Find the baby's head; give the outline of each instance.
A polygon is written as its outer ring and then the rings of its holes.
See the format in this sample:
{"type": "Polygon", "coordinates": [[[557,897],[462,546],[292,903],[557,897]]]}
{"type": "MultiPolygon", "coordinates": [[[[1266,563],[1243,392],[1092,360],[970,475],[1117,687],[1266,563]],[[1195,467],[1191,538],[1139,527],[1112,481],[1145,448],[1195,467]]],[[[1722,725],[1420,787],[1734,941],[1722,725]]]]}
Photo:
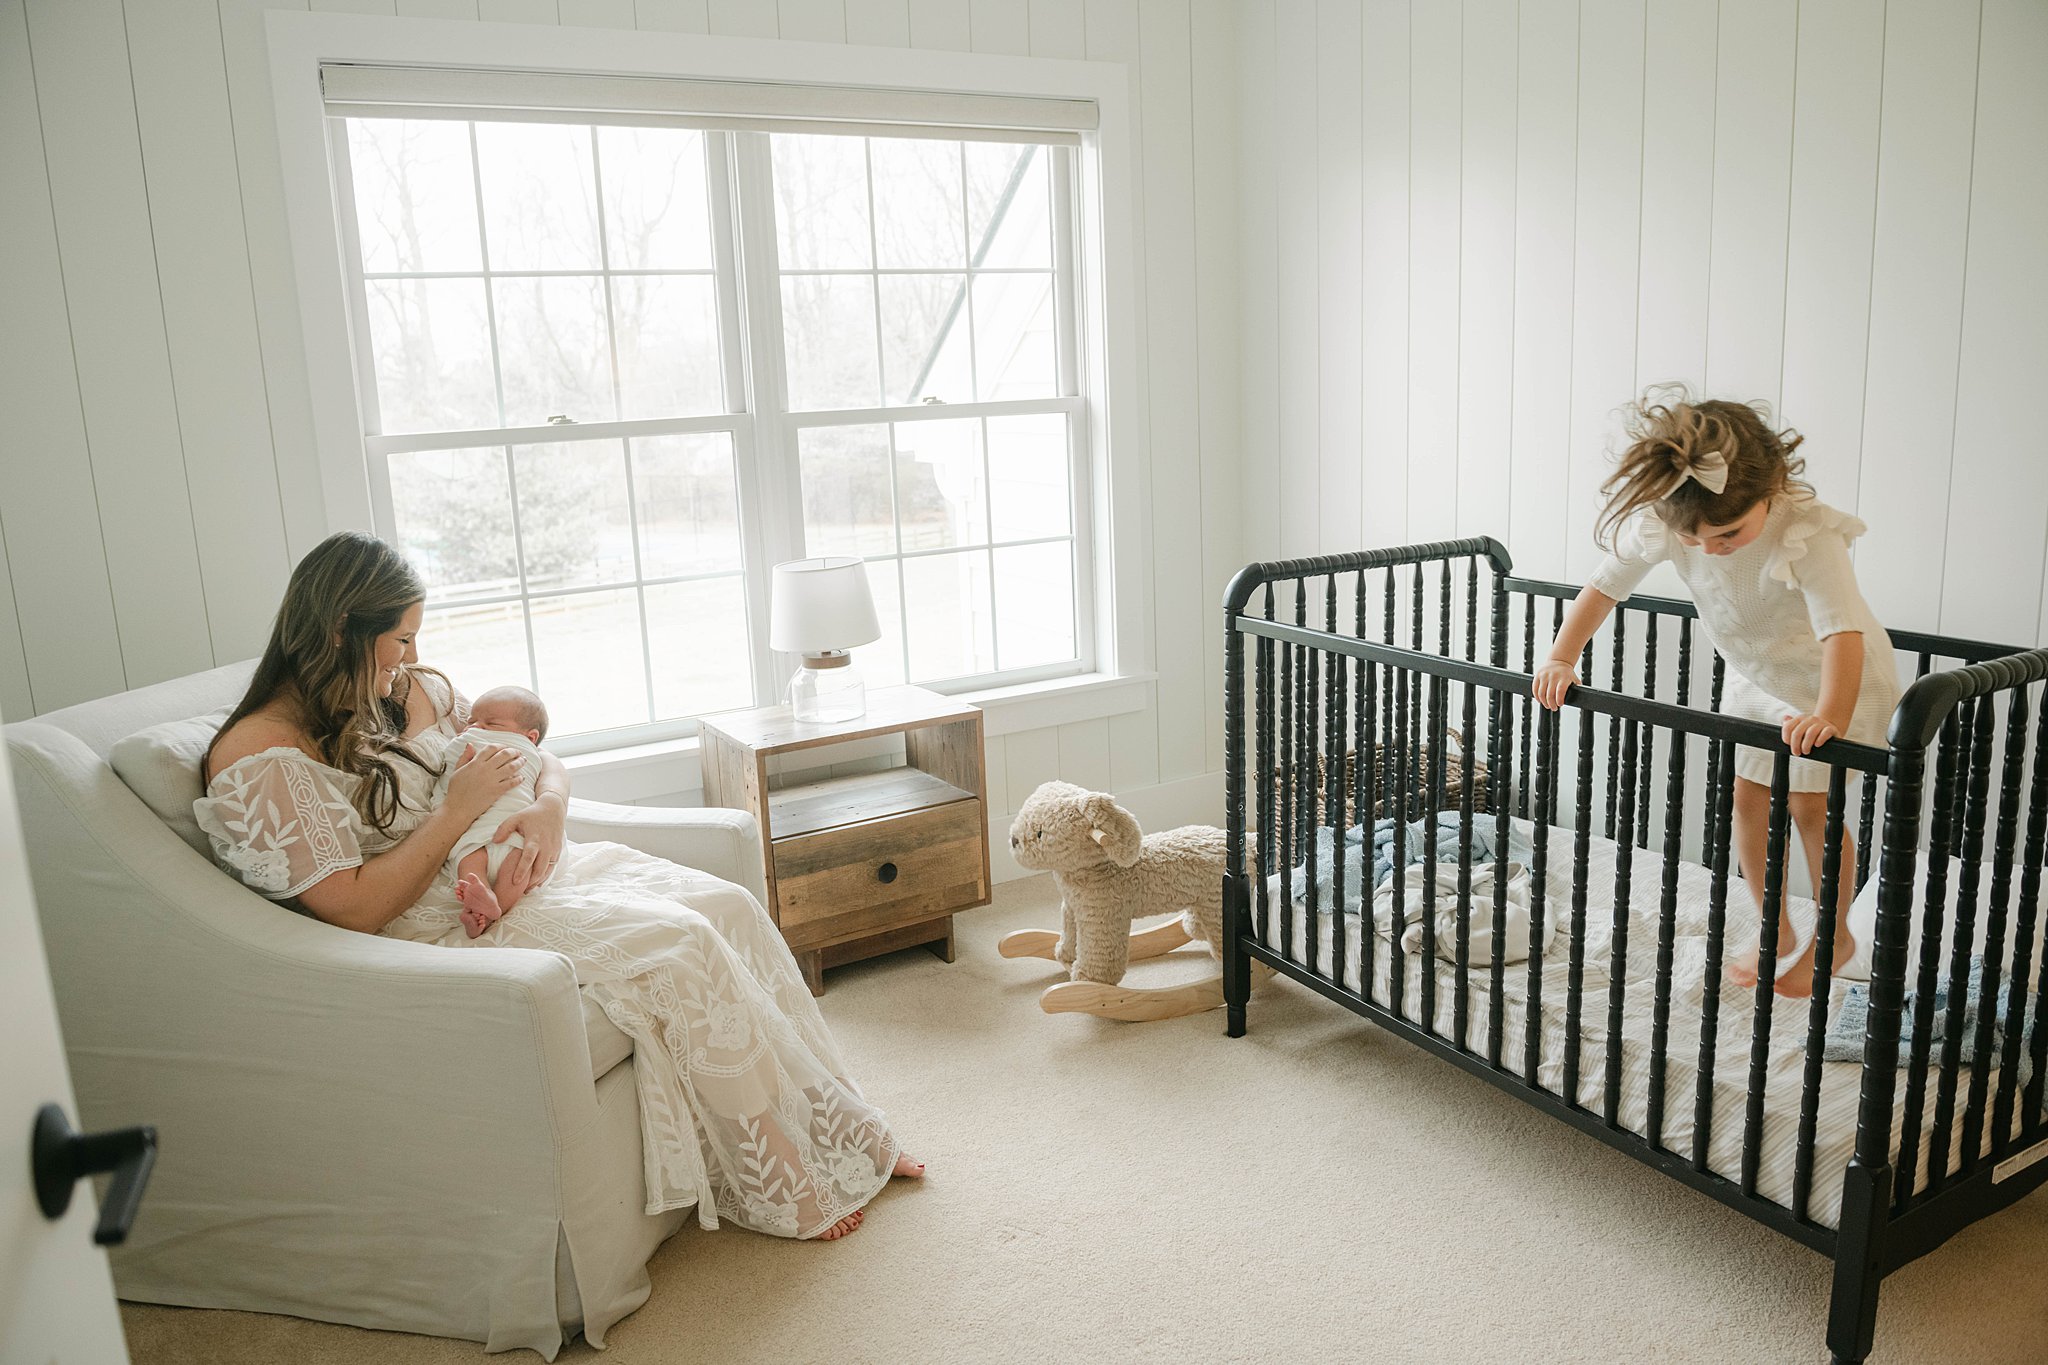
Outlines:
{"type": "Polygon", "coordinates": [[[471,723],[473,727],[508,733],[520,733],[536,744],[545,737],[548,726],[547,711],[540,698],[529,690],[514,685],[490,689],[471,702],[471,723]]]}
{"type": "Polygon", "coordinates": [[[1613,531],[1644,506],[1685,541],[1711,554],[1727,554],[1750,543],[1761,532],[1771,498],[1791,490],[1811,491],[1799,478],[1805,462],[1794,453],[1804,438],[1793,430],[1773,430],[1765,407],[1718,399],[1694,400],[1683,384],[1653,385],[1627,412],[1626,429],[1632,441],[1601,490],[1607,501],[1596,529],[1601,544],[1610,544],[1613,531]]]}

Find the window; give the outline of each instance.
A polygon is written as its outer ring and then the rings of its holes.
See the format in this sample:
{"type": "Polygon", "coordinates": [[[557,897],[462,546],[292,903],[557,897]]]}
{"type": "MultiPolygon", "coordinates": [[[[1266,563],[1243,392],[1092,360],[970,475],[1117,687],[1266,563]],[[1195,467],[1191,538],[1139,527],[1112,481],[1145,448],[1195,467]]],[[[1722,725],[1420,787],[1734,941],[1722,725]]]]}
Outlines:
{"type": "Polygon", "coordinates": [[[547,697],[560,735],[608,745],[685,731],[698,714],[775,700],[789,667],[766,648],[766,565],[790,557],[851,553],[865,557],[885,635],[855,654],[872,686],[908,681],[955,689],[1083,672],[1093,666],[1088,489],[1075,315],[1073,153],[1060,137],[947,128],[759,127],[595,113],[503,116],[329,106],[374,518],[427,577],[430,654],[470,690],[513,681],[547,697]]]}

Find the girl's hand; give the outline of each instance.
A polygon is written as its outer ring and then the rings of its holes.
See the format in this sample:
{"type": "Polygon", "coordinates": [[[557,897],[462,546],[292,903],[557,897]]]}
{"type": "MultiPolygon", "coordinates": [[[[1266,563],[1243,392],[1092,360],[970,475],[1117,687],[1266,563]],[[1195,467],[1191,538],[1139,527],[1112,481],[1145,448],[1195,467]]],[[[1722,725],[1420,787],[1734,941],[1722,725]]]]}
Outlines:
{"type": "Polygon", "coordinates": [[[1538,703],[1550,710],[1560,710],[1569,689],[1579,682],[1575,669],[1568,663],[1556,660],[1546,660],[1533,675],[1532,694],[1538,703]]]}
{"type": "Polygon", "coordinates": [[[558,864],[565,842],[566,811],[564,802],[552,795],[544,795],[532,804],[505,820],[493,835],[493,843],[503,842],[515,834],[521,836],[524,845],[513,852],[512,877],[521,894],[546,880],[558,864]]]}
{"type": "Polygon", "coordinates": [[[1787,715],[1782,727],[1782,738],[1794,755],[1804,756],[1829,740],[1839,737],[1843,731],[1837,725],[1817,715],[1787,715]]]}
{"type": "Polygon", "coordinates": [[[508,747],[487,744],[479,750],[474,744],[466,744],[449,782],[445,804],[466,822],[473,821],[484,813],[503,794],[518,786],[520,775],[518,755],[508,747]]]}

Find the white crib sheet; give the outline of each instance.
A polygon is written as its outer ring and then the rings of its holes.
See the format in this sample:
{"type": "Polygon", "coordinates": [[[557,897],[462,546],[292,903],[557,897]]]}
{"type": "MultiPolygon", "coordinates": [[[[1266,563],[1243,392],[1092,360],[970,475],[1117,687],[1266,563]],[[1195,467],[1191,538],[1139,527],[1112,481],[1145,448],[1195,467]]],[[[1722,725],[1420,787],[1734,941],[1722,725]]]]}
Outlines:
{"type": "MultiPolygon", "coordinates": [[[[1677,888],[1661,1145],[1688,1160],[1692,1157],[1711,873],[1703,864],[1683,861],[1677,888]]],[[[1627,919],[1618,1124],[1639,1136],[1648,1128],[1651,1045],[1662,882],[1662,849],[1634,849],[1627,919]]],[[[1589,841],[1577,1103],[1594,1114],[1604,1112],[1617,844],[1596,834],[1589,841]]],[[[1773,1002],[1757,1192],[1764,1198],[1791,1207],[1810,1000],[1778,998],[1773,1002]]],[[[1727,984],[1720,983],[1708,1156],[1711,1171],[1739,1183],[1751,1064],[1754,993],[1727,984]]],[[[1556,936],[1542,958],[1538,1084],[1554,1095],[1563,1094],[1574,831],[1554,825],[1549,832],[1546,916],[1556,924],[1556,936]]],[[[1823,1061],[1807,1218],[1831,1229],[1838,1225],[1843,1172],[1853,1151],[1861,1071],[1860,1063],[1823,1061]]],[[[1345,886],[1350,913],[1336,917],[1322,904],[1315,927],[1318,974],[1331,978],[1337,922],[1343,924],[1346,987],[1357,990],[1360,959],[1358,889],[1345,886]]],[[[1504,967],[1502,1068],[1523,1075],[1528,962],[1510,962],[1504,967]]],[[[1726,897],[1723,963],[1754,949],[1759,917],[1750,891],[1731,869],[1726,897]]],[[[1469,969],[1466,1050],[1486,1056],[1491,968],[1469,969]]],[[[1453,1038],[1455,963],[1437,959],[1434,1033],[1453,1038]]],[[[1936,1072],[1930,1066],[1914,1188],[1929,1183],[1928,1138],[1934,1127],[1936,1072]]],[[[1420,1022],[1421,958],[1411,953],[1405,958],[1403,1016],[1420,1022]]],[[[1306,903],[1297,869],[1291,960],[1307,967],[1306,903]]],[[[1390,945],[1376,937],[1371,999],[1389,1004],[1390,945]]],[[[1959,1076],[1950,1170],[1959,1165],[1969,1072],[1959,1076]]],[[[1268,883],[1269,944],[1281,947],[1280,899],[1276,879],[1268,883]]],[[[1814,903],[1788,897],[1801,940],[1812,933],[1814,903]]],[[[1907,1070],[1901,1067],[1893,1123],[1894,1151],[1904,1120],[1907,1070]]],[[[1994,1065],[1987,1094],[1982,1152],[1992,1146],[1991,1108],[1999,1077],[1994,1065]]],[[[1849,984],[1836,980],[1831,991],[1831,1018],[1849,984]]],[[[1473,906],[1474,923],[1491,916],[1491,899],[1473,906]]],[[[1858,938],[1867,943],[1871,925],[1851,916],[1858,938]]],[[[1514,825],[1534,840],[1532,823],[1517,819],[1514,825]]]]}

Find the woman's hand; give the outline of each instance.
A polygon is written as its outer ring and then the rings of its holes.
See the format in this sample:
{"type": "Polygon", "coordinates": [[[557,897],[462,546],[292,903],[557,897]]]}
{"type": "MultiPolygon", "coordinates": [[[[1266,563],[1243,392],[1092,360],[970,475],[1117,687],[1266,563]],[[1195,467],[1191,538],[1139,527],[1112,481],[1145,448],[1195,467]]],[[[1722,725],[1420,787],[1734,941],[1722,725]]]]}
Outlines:
{"type": "Polygon", "coordinates": [[[523,839],[523,846],[513,852],[510,866],[513,882],[521,894],[546,880],[558,863],[565,843],[566,803],[553,793],[542,793],[534,803],[505,820],[493,835],[493,843],[503,842],[516,833],[523,839]]]}
{"type": "Polygon", "coordinates": [[[485,745],[479,750],[474,744],[466,744],[450,779],[444,804],[468,823],[481,816],[501,796],[518,786],[520,778],[519,756],[507,746],[485,745]]]}
{"type": "Polygon", "coordinates": [[[1838,737],[1843,733],[1844,727],[1819,715],[1807,714],[1795,714],[1786,716],[1781,731],[1783,740],[1794,755],[1803,756],[1828,741],[1838,737]]]}
{"type": "Polygon", "coordinates": [[[1544,662],[1533,675],[1532,694],[1538,703],[1550,710],[1560,709],[1570,688],[1579,682],[1575,669],[1569,663],[1552,659],[1544,662]]]}

